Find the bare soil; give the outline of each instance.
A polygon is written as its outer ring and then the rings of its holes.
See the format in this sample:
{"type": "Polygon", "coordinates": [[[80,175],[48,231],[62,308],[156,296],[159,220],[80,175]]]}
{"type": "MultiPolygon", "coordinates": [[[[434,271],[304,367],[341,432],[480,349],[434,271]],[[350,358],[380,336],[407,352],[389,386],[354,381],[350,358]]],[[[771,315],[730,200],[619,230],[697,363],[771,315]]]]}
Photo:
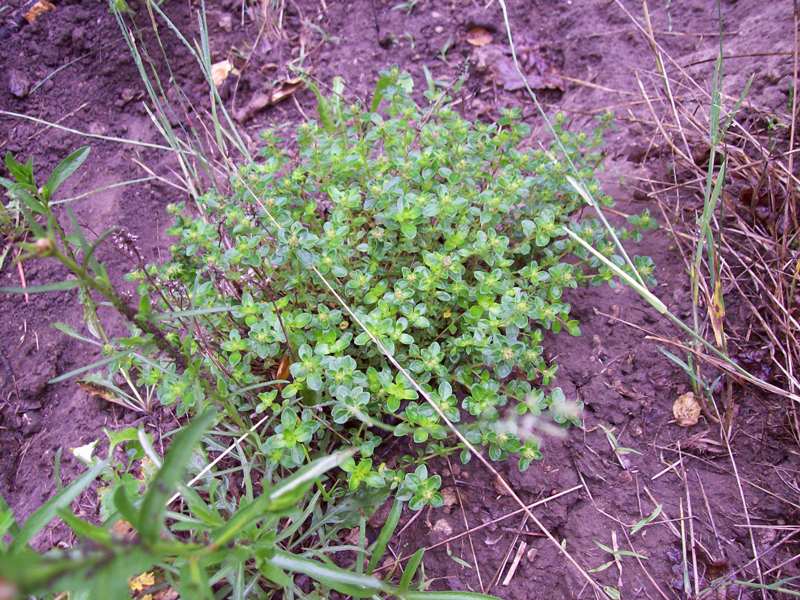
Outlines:
{"type": "MultiPolygon", "coordinates": [[[[689,389],[687,379],[637,327],[668,338],[677,334],[629,289],[603,287],[577,291],[569,297],[584,332],[580,338],[561,336],[548,340],[549,353],[560,358],[559,386],[585,404],[585,429],[572,428],[565,439],[546,439],[544,459],[522,474],[511,464],[501,467],[520,497],[531,502],[564,492],[534,512],[583,566],[595,568],[612,559],[597,543],[642,553],[647,559],[626,558],[595,574],[600,583],[620,588],[623,598],[685,598],[683,546],[671,529],[690,526],[679,517],[692,515],[694,545],[686,548],[690,581],[695,561],[701,588],[720,576],[753,580],[753,544],[762,566],[770,581],[797,574],[800,458],[788,429],[788,403],[739,386],[735,389],[738,406],[732,449],[735,468],[714,424],[703,420],[689,429],[677,426],[671,414],[674,399],[689,389]],[[657,502],[662,516],[632,537],[629,527],[652,512],[657,502]],[[620,457],[612,450],[603,427],[614,429],[621,445],[637,451],[620,457]],[[746,511],[755,529],[746,529],[746,511]]],[[[493,120],[504,107],[519,106],[534,129],[531,144],[547,136],[527,97],[492,67],[482,69],[480,52],[466,41],[468,28],[478,25],[492,33],[499,48],[505,42],[498,2],[420,0],[410,13],[393,9],[396,0],[298,1],[287,3],[280,31],[262,30],[238,1],[207,1],[214,61],[234,56],[233,47],[250,57],[239,81],[225,83],[224,95],[234,112],[287,76],[286,63],[305,50],[305,65],[324,84],[342,75],[348,96],[366,98],[380,70],[396,64],[411,73],[424,90],[423,65],[441,80],[468,74],[460,110],[468,117],[493,120]]],[[[542,77],[536,82],[547,109],[565,111],[575,129],[590,129],[594,116],[610,109],[616,116],[614,130],[607,136],[604,184],[622,212],[655,209],[642,179],[666,179],[673,164],[642,107],[635,75],[652,84],[655,65],[648,43],[615,1],[511,0],[510,19],[526,68],[542,77]]],[[[157,431],[174,418],[164,410],[147,417],[128,412],[87,394],[72,381],[51,385],[49,379],[97,359],[96,352],[50,327],[56,320],[83,329],[81,310],[72,292],[0,300],[0,491],[22,520],[54,491],[54,457],[61,448],[65,482],[81,469],[68,450],[103,436],[102,430],[136,422],[157,431]]],[[[158,135],[142,108],[144,93],[130,55],[104,2],[61,2],[30,25],[7,24],[0,31],[0,108],[95,134],[158,142],[158,135]]],[[[477,466],[439,466],[447,486],[457,490],[464,505],[424,512],[391,545],[398,556],[445,541],[468,527],[484,526],[469,537],[455,538],[427,552],[424,566],[435,588],[486,590],[508,599],[593,597],[548,539],[520,514],[498,521],[518,508],[477,466]],[[526,545],[507,585],[500,584],[517,554],[522,541],[526,545]]],[[[751,105],[785,120],[792,74],[792,3],[721,0],[728,93],[737,95],[748,75],[756,74],[750,97],[751,105]]],[[[161,151],[78,136],[26,120],[0,116],[0,150],[29,158],[45,173],[72,149],[89,142],[93,158],[61,195],[66,197],[144,175],[134,158],[166,174],[170,157],[161,151]]],[[[105,190],[71,204],[80,224],[95,232],[119,224],[138,237],[145,259],[157,261],[168,244],[165,204],[183,199],[174,188],[152,182],[105,190]]],[[[713,1],[651,2],[650,13],[658,42],[708,89],[720,24],[713,1]]],[[[676,314],[687,317],[690,301],[685,265],[666,230],[647,236],[637,251],[652,256],[657,266],[658,294],[676,314]]],[[[270,125],[287,135],[304,114],[315,114],[313,94],[301,89],[283,102],[253,113],[242,125],[255,149],[259,131],[270,125]]],[[[163,36],[173,70],[193,101],[203,107],[207,95],[197,65],[176,39],[163,36]]],[[[194,4],[174,0],[164,5],[189,38],[197,34],[194,4]]],[[[60,274],[46,263],[27,262],[23,271],[29,285],[55,280],[60,274]]],[[[134,265],[109,244],[100,254],[119,279],[134,265]]],[[[732,585],[714,598],[781,597],[732,585]]],[[[0,277],[1,285],[19,285],[19,270],[7,259],[0,277]]],[[[38,543],[43,546],[71,542],[67,532],[55,527],[38,543]]],[[[626,0],[622,4],[642,22],[641,3],[626,0]]],[[[80,504],[87,517],[97,512],[90,494],[80,504]]],[[[21,2],[12,1],[0,18],[15,14],[21,2]]]]}

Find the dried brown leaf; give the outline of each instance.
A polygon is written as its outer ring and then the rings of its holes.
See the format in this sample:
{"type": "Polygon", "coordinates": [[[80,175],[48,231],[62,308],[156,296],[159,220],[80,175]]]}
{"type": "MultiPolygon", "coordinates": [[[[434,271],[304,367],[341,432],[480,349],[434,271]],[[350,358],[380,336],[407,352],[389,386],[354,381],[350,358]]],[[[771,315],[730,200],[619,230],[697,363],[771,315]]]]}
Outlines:
{"type": "Polygon", "coordinates": [[[57,7],[48,0],[38,0],[24,15],[25,20],[29,23],[33,23],[40,15],[53,10],[57,7]]]}

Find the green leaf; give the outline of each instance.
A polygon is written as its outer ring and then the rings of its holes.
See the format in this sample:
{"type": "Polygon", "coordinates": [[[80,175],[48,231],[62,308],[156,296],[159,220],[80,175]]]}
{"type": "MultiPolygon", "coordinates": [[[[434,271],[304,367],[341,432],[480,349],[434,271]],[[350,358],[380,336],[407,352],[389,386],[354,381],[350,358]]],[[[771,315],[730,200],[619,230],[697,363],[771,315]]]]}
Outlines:
{"type": "Polygon", "coordinates": [[[18,526],[13,511],[6,502],[2,495],[0,495],[0,548],[4,548],[3,538],[8,532],[12,535],[16,535],[18,531],[18,526]]]}
{"type": "Polygon", "coordinates": [[[72,327],[67,324],[58,322],[52,324],[52,327],[61,332],[80,341],[100,347],[102,347],[102,344],[94,339],[88,338],[76,332],[72,327]]]}
{"type": "Polygon", "coordinates": [[[57,383],[66,380],[83,373],[100,367],[124,357],[129,353],[125,351],[123,352],[119,352],[89,364],[72,370],[56,377],[48,381],[49,384],[57,383]]]}
{"type": "Polygon", "coordinates": [[[497,596],[472,592],[451,591],[431,592],[410,591],[401,595],[402,600],[499,600],[497,596]]]}
{"type": "Polygon", "coordinates": [[[43,193],[47,199],[53,196],[61,185],[83,164],[88,157],[90,149],[87,145],[75,151],[59,163],[53,171],[43,187],[43,193]]]}
{"type": "Polygon", "coordinates": [[[62,509],[58,511],[58,515],[75,533],[78,537],[90,540],[103,546],[110,547],[113,541],[111,533],[107,530],[87,522],[79,518],[67,509],[62,509]]]}
{"type": "Polygon", "coordinates": [[[424,548],[419,548],[411,557],[406,564],[406,567],[401,578],[398,589],[401,596],[407,592],[413,580],[413,578],[421,562],[424,555],[424,548]]]}
{"type": "Polygon", "coordinates": [[[357,449],[348,449],[319,458],[298,470],[289,477],[280,481],[266,495],[269,502],[266,510],[273,512],[279,512],[296,505],[312,484],[322,475],[328,471],[342,464],[356,453],[357,449]]]}
{"type": "Polygon", "coordinates": [[[124,485],[120,485],[115,492],[113,498],[113,502],[116,509],[123,518],[123,519],[127,521],[137,530],[139,526],[139,514],[127,494],[127,490],[124,485]]]}
{"type": "Polygon", "coordinates": [[[612,586],[603,586],[603,590],[606,594],[611,600],[620,600],[621,596],[619,590],[612,586]]]}
{"type": "Polygon", "coordinates": [[[377,111],[383,98],[384,93],[389,86],[395,82],[396,76],[391,73],[386,73],[386,72],[381,75],[376,83],[375,88],[370,106],[370,111],[375,112],[377,111]]]}
{"type": "Polygon", "coordinates": [[[314,94],[317,101],[317,110],[320,122],[322,126],[326,131],[330,132],[334,131],[335,127],[330,104],[327,99],[320,91],[318,87],[312,82],[308,80],[307,84],[314,94]]]}
{"type": "Polygon", "coordinates": [[[355,449],[338,452],[318,459],[299,469],[291,476],[280,482],[252,502],[242,507],[222,526],[213,532],[211,537],[215,546],[222,546],[234,539],[253,522],[264,517],[269,513],[282,512],[295,506],[309,488],[322,474],[335,467],[340,465],[355,453],[355,449]]]}
{"type": "Polygon", "coordinates": [[[15,294],[26,294],[43,293],[57,291],[64,291],[79,287],[80,283],[78,280],[71,279],[64,281],[36,286],[18,287],[13,286],[7,287],[0,287],[0,293],[15,294]]]}
{"type": "Polygon", "coordinates": [[[35,535],[56,517],[59,510],[69,507],[72,502],[93,482],[106,467],[106,462],[102,461],[93,466],[60,492],[42,505],[33,513],[21,527],[11,544],[10,549],[12,553],[25,547],[35,535]]]}
{"type": "Polygon", "coordinates": [[[379,563],[384,555],[389,542],[399,522],[402,512],[403,504],[402,500],[395,499],[388,516],[376,540],[367,568],[367,573],[371,574],[379,563]]]}
{"type": "Polygon", "coordinates": [[[391,588],[375,577],[368,575],[361,575],[320,562],[303,558],[281,551],[276,551],[275,555],[265,561],[277,568],[292,572],[301,573],[339,592],[358,598],[369,598],[380,592],[390,592],[391,588]]]}
{"type": "Polygon", "coordinates": [[[141,506],[139,514],[139,530],[142,540],[145,544],[154,544],[159,538],[165,513],[167,500],[176,488],[186,469],[194,449],[216,418],[216,413],[215,409],[209,409],[194,419],[183,429],[175,435],[165,456],[163,464],[150,485],[141,506]]]}
{"type": "Polygon", "coordinates": [[[179,483],[178,488],[181,495],[187,503],[187,506],[192,515],[210,527],[219,527],[224,524],[224,520],[216,509],[209,506],[195,490],[179,483]]]}
{"type": "Polygon", "coordinates": [[[126,552],[116,555],[109,561],[102,563],[97,570],[93,570],[86,574],[86,578],[91,587],[89,598],[95,598],[121,599],[130,597],[128,582],[131,577],[148,569],[153,563],[155,559],[139,548],[134,547],[126,552]]]}
{"type": "Polygon", "coordinates": [[[180,594],[182,598],[200,598],[206,600],[212,600],[214,597],[206,568],[195,558],[191,558],[180,572],[180,594]]]}
{"type": "Polygon", "coordinates": [[[5,156],[5,165],[10,174],[19,184],[31,186],[35,186],[33,170],[33,163],[31,159],[26,163],[19,163],[11,152],[7,152],[5,156]]]}

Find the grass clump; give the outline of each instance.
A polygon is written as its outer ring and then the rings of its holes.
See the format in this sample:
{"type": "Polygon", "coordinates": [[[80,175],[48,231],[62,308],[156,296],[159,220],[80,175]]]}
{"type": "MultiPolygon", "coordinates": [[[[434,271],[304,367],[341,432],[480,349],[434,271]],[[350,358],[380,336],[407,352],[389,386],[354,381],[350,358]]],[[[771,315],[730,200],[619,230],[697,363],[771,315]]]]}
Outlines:
{"type": "MultiPolygon", "coordinates": [[[[518,434],[507,416],[548,413],[560,423],[579,419],[559,389],[549,390],[557,365],[545,359],[541,342],[546,331],[580,333],[563,293],[567,288],[612,281],[612,272],[580,249],[562,230],[566,224],[609,257],[614,251],[599,222],[575,218],[582,201],[566,180],[566,171],[549,151],[520,149],[530,131],[511,110],[496,124],[469,123],[448,106],[443,91],[428,90],[429,107],[422,109],[412,98],[412,78],[395,71],[382,75],[370,109],[320,97],[319,120],[299,126],[296,159],[269,142],[260,161],[243,168],[232,182],[232,194],[207,193],[199,201],[202,220],[177,205],[171,260],[136,274],[143,297],[153,297],[153,311],[210,311],[197,320],[197,333],[181,342],[193,367],[183,374],[143,369],[160,384],[162,402],[181,402],[186,410],[203,403],[203,391],[191,373],[200,369],[213,374],[214,388],[234,400],[237,413],[279,412],[281,421],[263,448],[269,460],[291,470],[342,439],[359,448],[361,457],[347,466],[351,488],[408,486],[416,507],[442,502],[432,485],[417,497],[415,482],[426,480],[425,473],[405,474],[428,459],[460,450],[458,444],[446,444],[450,432],[431,406],[422,400],[402,374],[392,374],[380,352],[311,270],[316,267],[358,318],[409,371],[472,443],[485,447],[494,461],[517,455],[521,469],[540,456],[538,440],[518,434]],[[408,438],[407,453],[392,468],[375,457],[377,449],[393,436],[408,438]],[[285,380],[285,385],[264,387],[271,380],[285,380]],[[219,306],[231,306],[231,311],[210,313],[219,306]]],[[[592,175],[597,165],[601,130],[592,136],[557,133],[597,194],[592,175]]],[[[636,259],[642,272],[651,268],[647,259],[636,259]]]]}

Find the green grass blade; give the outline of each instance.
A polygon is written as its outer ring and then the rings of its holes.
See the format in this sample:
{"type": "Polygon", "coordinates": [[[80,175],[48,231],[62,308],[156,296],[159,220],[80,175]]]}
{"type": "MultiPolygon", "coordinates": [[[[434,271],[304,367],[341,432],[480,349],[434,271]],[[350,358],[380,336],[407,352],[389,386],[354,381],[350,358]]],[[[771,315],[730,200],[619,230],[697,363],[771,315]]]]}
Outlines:
{"type": "Polygon", "coordinates": [[[57,383],[105,365],[117,360],[127,355],[127,351],[119,352],[89,364],[72,370],[56,377],[47,382],[51,384],[57,383]]]}
{"type": "Polygon", "coordinates": [[[355,454],[355,449],[340,451],[318,459],[301,468],[289,477],[276,484],[267,494],[269,501],[268,510],[278,512],[294,506],[305,493],[310,486],[322,475],[331,469],[340,465],[355,454]]]}
{"type": "Polygon", "coordinates": [[[390,512],[376,540],[367,568],[367,573],[371,574],[377,566],[384,555],[389,542],[399,522],[402,513],[403,501],[396,499],[393,504],[390,512]]]}
{"type": "Polygon", "coordinates": [[[402,594],[406,593],[411,584],[424,555],[424,549],[420,547],[411,557],[406,564],[406,567],[401,577],[399,585],[399,592],[402,594]]]}
{"type": "Polygon", "coordinates": [[[84,336],[76,332],[72,327],[64,323],[58,322],[53,324],[52,323],[52,327],[61,332],[80,341],[100,347],[104,346],[98,341],[84,336]]]}
{"type": "Polygon", "coordinates": [[[69,279],[64,281],[36,286],[18,287],[0,287],[0,293],[15,294],[27,294],[42,293],[58,291],[63,291],[73,289],[80,285],[78,280],[69,279]]]}

